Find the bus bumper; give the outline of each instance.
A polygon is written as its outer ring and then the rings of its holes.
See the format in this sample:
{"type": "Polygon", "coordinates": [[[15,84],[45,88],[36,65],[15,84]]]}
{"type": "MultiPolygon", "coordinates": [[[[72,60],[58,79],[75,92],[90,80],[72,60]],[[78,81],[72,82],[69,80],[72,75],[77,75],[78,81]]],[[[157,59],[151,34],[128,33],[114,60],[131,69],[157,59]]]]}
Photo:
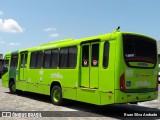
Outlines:
{"type": "Polygon", "coordinates": [[[124,93],[119,90],[115,90],[115,103],[125,103],[136,102],[140,102],[153,100],[158,98],[158,91],[153,92],[141,93],[124,93]]]}

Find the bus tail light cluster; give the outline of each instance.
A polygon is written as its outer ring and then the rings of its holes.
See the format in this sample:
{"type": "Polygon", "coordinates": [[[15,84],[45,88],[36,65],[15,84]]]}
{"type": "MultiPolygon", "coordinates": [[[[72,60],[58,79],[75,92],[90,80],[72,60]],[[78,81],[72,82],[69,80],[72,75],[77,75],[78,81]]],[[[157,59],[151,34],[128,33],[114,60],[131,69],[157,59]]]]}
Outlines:
{"type": "Polygon", "coordinates": [[[125,77],[124,72],[120,77],[120,89],[123,93],[126,89],[125,84],[125,77]]]}

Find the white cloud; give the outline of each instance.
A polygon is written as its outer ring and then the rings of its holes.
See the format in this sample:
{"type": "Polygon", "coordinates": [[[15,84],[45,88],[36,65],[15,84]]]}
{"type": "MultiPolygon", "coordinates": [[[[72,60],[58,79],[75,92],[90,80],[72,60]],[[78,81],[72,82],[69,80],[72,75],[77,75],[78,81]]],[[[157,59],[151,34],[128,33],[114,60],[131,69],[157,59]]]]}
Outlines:
{"type": "Polygon", "coordinates": [[[3,32],[14,33],[23,32],[24,31],[21,27],[16,21],[12,19],[8,19],[4,20],[0,19],[0,31],[3,32]]]}
{"type": "Polygon", "coordinates": [[[4,14],[3,11],[0,11],[0,15],[3,15],[4,14]]]}
{"type": "Polygon", "coordinates": [[[52,31],[56,31],[58,29],[54,28],[50,28],[52,27],[48,28],[45,28],[44,30],[45,32],[52,31]]]}
{"type": "Polygon", "coordinates": [[[21,44],[19,43],[14,43],[12,42],[7,45],[12,46],[19,46],[21,44]]]}
{"type": "Polygon", "coordinates": [[[55,34],[50,34],[49,37],[53,38],[54,37],[58,37],[60,35],[57,33],[53,33],[55,34]]]}

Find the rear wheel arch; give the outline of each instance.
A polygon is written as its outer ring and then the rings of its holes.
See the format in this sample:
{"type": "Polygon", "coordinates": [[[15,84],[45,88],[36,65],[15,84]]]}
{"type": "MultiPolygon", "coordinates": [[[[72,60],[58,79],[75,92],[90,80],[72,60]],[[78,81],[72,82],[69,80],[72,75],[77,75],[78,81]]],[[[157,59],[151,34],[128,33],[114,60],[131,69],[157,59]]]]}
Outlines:
{"type": "Polygon", "coordinates": [[[62,105],[63,101],[62,96],[62,90],[60,82],[56,81],[52,82],[50,89],[50,94],[51,100],[54,105],[62,105]]]}
{"type": "Polygon", "coordinates": [[[54,85],[55,86],[59,86],[62,90],[61,83],[58,81],[53,81],[50,86],[50,93],[54,85]]]}

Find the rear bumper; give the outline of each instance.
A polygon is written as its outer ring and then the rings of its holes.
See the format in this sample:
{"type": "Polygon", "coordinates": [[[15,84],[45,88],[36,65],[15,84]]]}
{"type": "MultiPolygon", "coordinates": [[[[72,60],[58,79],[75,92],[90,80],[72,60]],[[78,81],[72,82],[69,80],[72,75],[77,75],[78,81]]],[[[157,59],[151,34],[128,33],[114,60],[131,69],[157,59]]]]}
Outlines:
{"type": "Polygon", "coordinates": [[[158,98],[158,91],[153,92],[139,93],[124,93],[119,90],[115,90],[115,103],[126,103],[133,102],[148,101],[153,100],[158,98]]]}

